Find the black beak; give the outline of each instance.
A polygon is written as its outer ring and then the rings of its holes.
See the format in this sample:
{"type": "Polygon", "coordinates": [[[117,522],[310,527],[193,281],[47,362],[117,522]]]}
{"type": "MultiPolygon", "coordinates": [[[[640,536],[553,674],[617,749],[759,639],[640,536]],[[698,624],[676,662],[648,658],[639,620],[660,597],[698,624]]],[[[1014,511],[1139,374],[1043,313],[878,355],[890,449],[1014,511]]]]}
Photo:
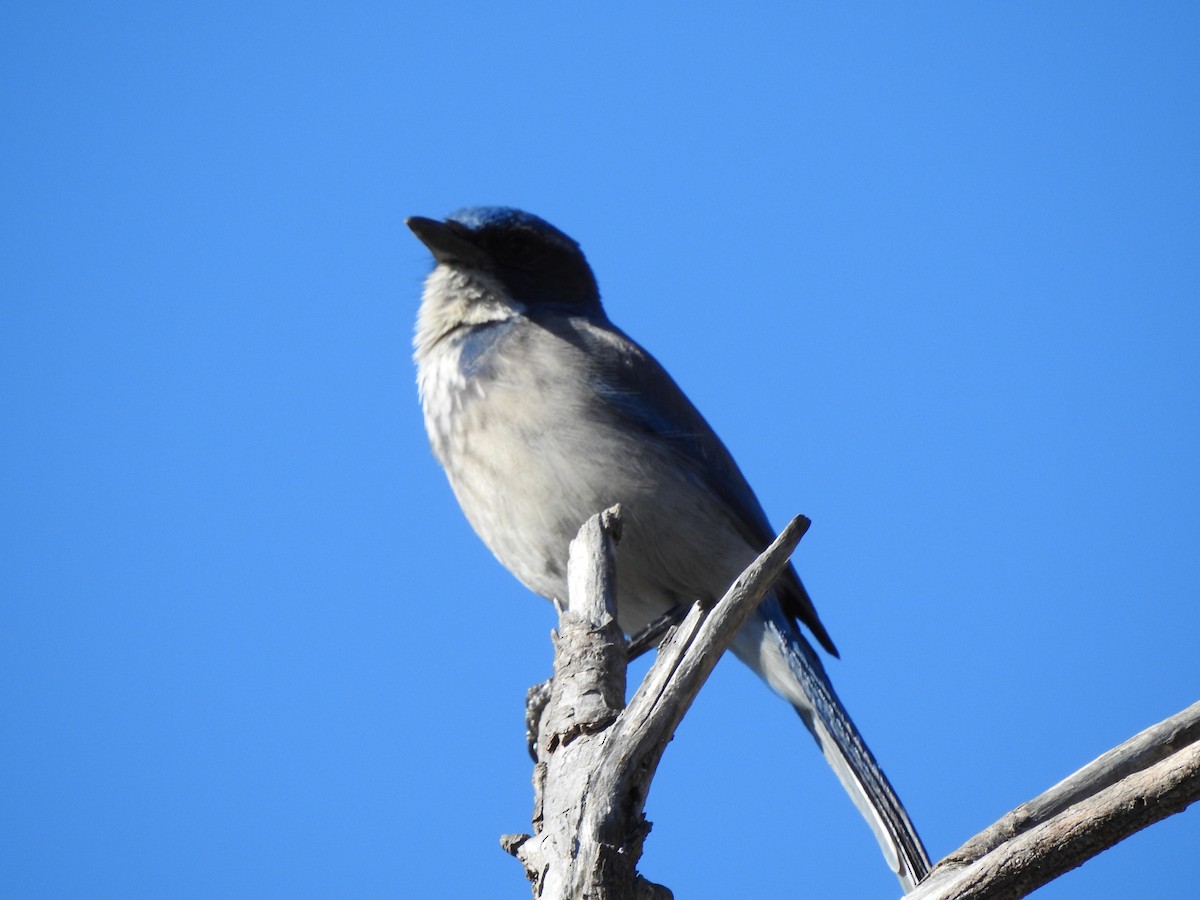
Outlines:
{"type": "Polygon", "coordinates": [[[472,235],[469,230],[455,222],[446,222],[418,216],[406,218],[406,223],[419,240],[426,245],[438,263],[483,266],[488,260],[487,254],[471,240],[472,235]]]}

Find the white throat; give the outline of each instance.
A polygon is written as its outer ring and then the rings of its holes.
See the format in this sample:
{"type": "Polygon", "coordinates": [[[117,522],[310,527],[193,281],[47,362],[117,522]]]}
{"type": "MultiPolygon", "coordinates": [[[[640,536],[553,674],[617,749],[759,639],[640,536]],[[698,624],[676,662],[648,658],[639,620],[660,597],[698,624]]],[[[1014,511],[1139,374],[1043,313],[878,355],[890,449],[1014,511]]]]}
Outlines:
{"type": "Polygon", "coordinates": [[[471,391],[460,363],[464,343],[474,328],[491,323],[507,321],[524,315],[525,305],[512,299],[499,281],[484,272],[440,264],[427,276],[414,337],[414,357],[418,371],[417,381],[428,433],[435,453],[442,460],[455,418],[471,391]]]}
{"type": "Polygon", "coordinates": [[[420,368],[428,358],[435,345],[457,329],[510,319],[522,315],[526,309],[524,305],[510,297],[501,283],[487,273],[473,269],[462,269],[439,263],[426,279],[414,337],[414,358],[420,368]]]}

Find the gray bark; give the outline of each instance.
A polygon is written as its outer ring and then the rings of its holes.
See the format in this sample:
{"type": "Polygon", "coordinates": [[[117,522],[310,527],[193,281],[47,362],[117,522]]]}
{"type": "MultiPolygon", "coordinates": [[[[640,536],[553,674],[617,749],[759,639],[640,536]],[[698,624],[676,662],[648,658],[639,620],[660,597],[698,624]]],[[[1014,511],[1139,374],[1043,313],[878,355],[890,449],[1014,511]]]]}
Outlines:
{"type": "MultiPolygon", "coordinates": [[[[530,690],[527,711],[531,750],[535,753],[533,834],[505,835],[500,843],[523,864],[536,900],[666,900],[672,892],[641,877],[636,869],[650,825],[644,815],[644,802],[663,751],[713,667],[783,569],[810,522],[798,516],[711,609],[697,603],[666,633],[655,661],[629,703],[625,703],[627,646],[616,620],[614,553],[620,530],[619,508],[615,507],[587,521],[569,549],[569,605],[559,611],[553,679],[530,690]]],[[[912,900],[1007,900],[1022,897],[1144,827],[1180,811],[1200,797],[1200,702],[1123,743],[1034,799],[1013,810],[938,863],[928,877],[906,896],[912,900]]]]}
{"type": "Polygon", "coordinates": [[[1200,701],[1112,749],[1038,797],[1013,810],[938,863],[924,882],[906,896],[912,900],[1004,900],[1022,897],[1143,828],[1180,811],[1200,797],[1200,701]]]}
{"type": "Polygon", "coordinates": [[[522,862],[537,900],[660,900],[671,897],[670,890],[643,879],[635,870],[650,825],[642,813],[650,784],[666,745],[719,658],[781,572],[809,523],[798,516],[710,610],[697,603],[666,636],[648,673],[631,700],[624,705],[626,642],[615,621],[614,543],[619,533],[619,512],[616,508],[587,521],[571,546],[569,569],[570,606],[561,612],[555,639],[555,665],[549,698],[536,729],[535,800],[532,835],[505,835],[501,844],[522,862]]]}

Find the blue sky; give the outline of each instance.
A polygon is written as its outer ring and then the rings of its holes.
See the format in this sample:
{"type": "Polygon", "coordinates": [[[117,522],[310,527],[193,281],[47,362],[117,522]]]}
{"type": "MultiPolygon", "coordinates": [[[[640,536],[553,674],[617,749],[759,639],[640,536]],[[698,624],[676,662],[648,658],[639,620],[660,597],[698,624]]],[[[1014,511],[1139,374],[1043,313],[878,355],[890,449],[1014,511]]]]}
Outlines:
{"type": "MultiPolygon", "coordinates": [[[[612,317],[660,358],[728,443],[777,526],[799,512],[814,520],[796,561],[842,654],[830,673],[937,857],[1125,737],[1198,699],[1200,546],[1200,10],[1193,4],[767,4],[735,15],[727,5],[287,4],[8,3],[0,13],[0,289],[0,717],[0,893],[21,898],[528,896],[518,865],[497,847],[500,833],[527,830],[532,792],[522,737],[523,691],[550,671],[551,608],[512,580],[471,533],[425,443],[410,357],[411,327],[429,258],[402,220],[484,202],[524,206],[582,242],[612,317]]],[[[794,715],[734,662],[723,663],[667,752],[646,811],[654,824],[641,871],[684,896],[896,896],[896,883],[794,715]]],[[[1041,892],[1045,898],[1112,898],[1191,891],[1200,815],[1194,810],[1152,828],[1041,892]]]]}

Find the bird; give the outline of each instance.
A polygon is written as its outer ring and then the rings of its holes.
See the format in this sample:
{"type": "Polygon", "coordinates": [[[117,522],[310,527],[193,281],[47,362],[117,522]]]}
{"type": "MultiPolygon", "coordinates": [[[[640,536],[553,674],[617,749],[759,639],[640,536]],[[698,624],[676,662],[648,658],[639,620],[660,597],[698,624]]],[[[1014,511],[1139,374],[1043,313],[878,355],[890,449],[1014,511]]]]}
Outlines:
{"type": "MultiPolygon", "coordinates": [[[[567,597],[567,546],[588,517],[619,503],[622,511],[622,538],[617,564],[618,625],[628,634],[636,633],[680,606],[715,602],[775,536],[763,508],[727,448],[662,365],[607,317],[593,271],[577,241],[536,215],[507,206],[466,207],[442,219],[410,216],[405,223],[432,254],[434,265],[424,282],[413,342],[419,395],[429,442],[470,525],[499,561],[526,587],[548,599],[567,597]]],[[[790,564],[730,647],[733,653],[794,707],[850,797],[873,831],[887,862],[907,893],[929,872],[929,856],[900,800],[841,703],[804,630],[832,657],[839,654],[798,574],[790,564]]]]}

